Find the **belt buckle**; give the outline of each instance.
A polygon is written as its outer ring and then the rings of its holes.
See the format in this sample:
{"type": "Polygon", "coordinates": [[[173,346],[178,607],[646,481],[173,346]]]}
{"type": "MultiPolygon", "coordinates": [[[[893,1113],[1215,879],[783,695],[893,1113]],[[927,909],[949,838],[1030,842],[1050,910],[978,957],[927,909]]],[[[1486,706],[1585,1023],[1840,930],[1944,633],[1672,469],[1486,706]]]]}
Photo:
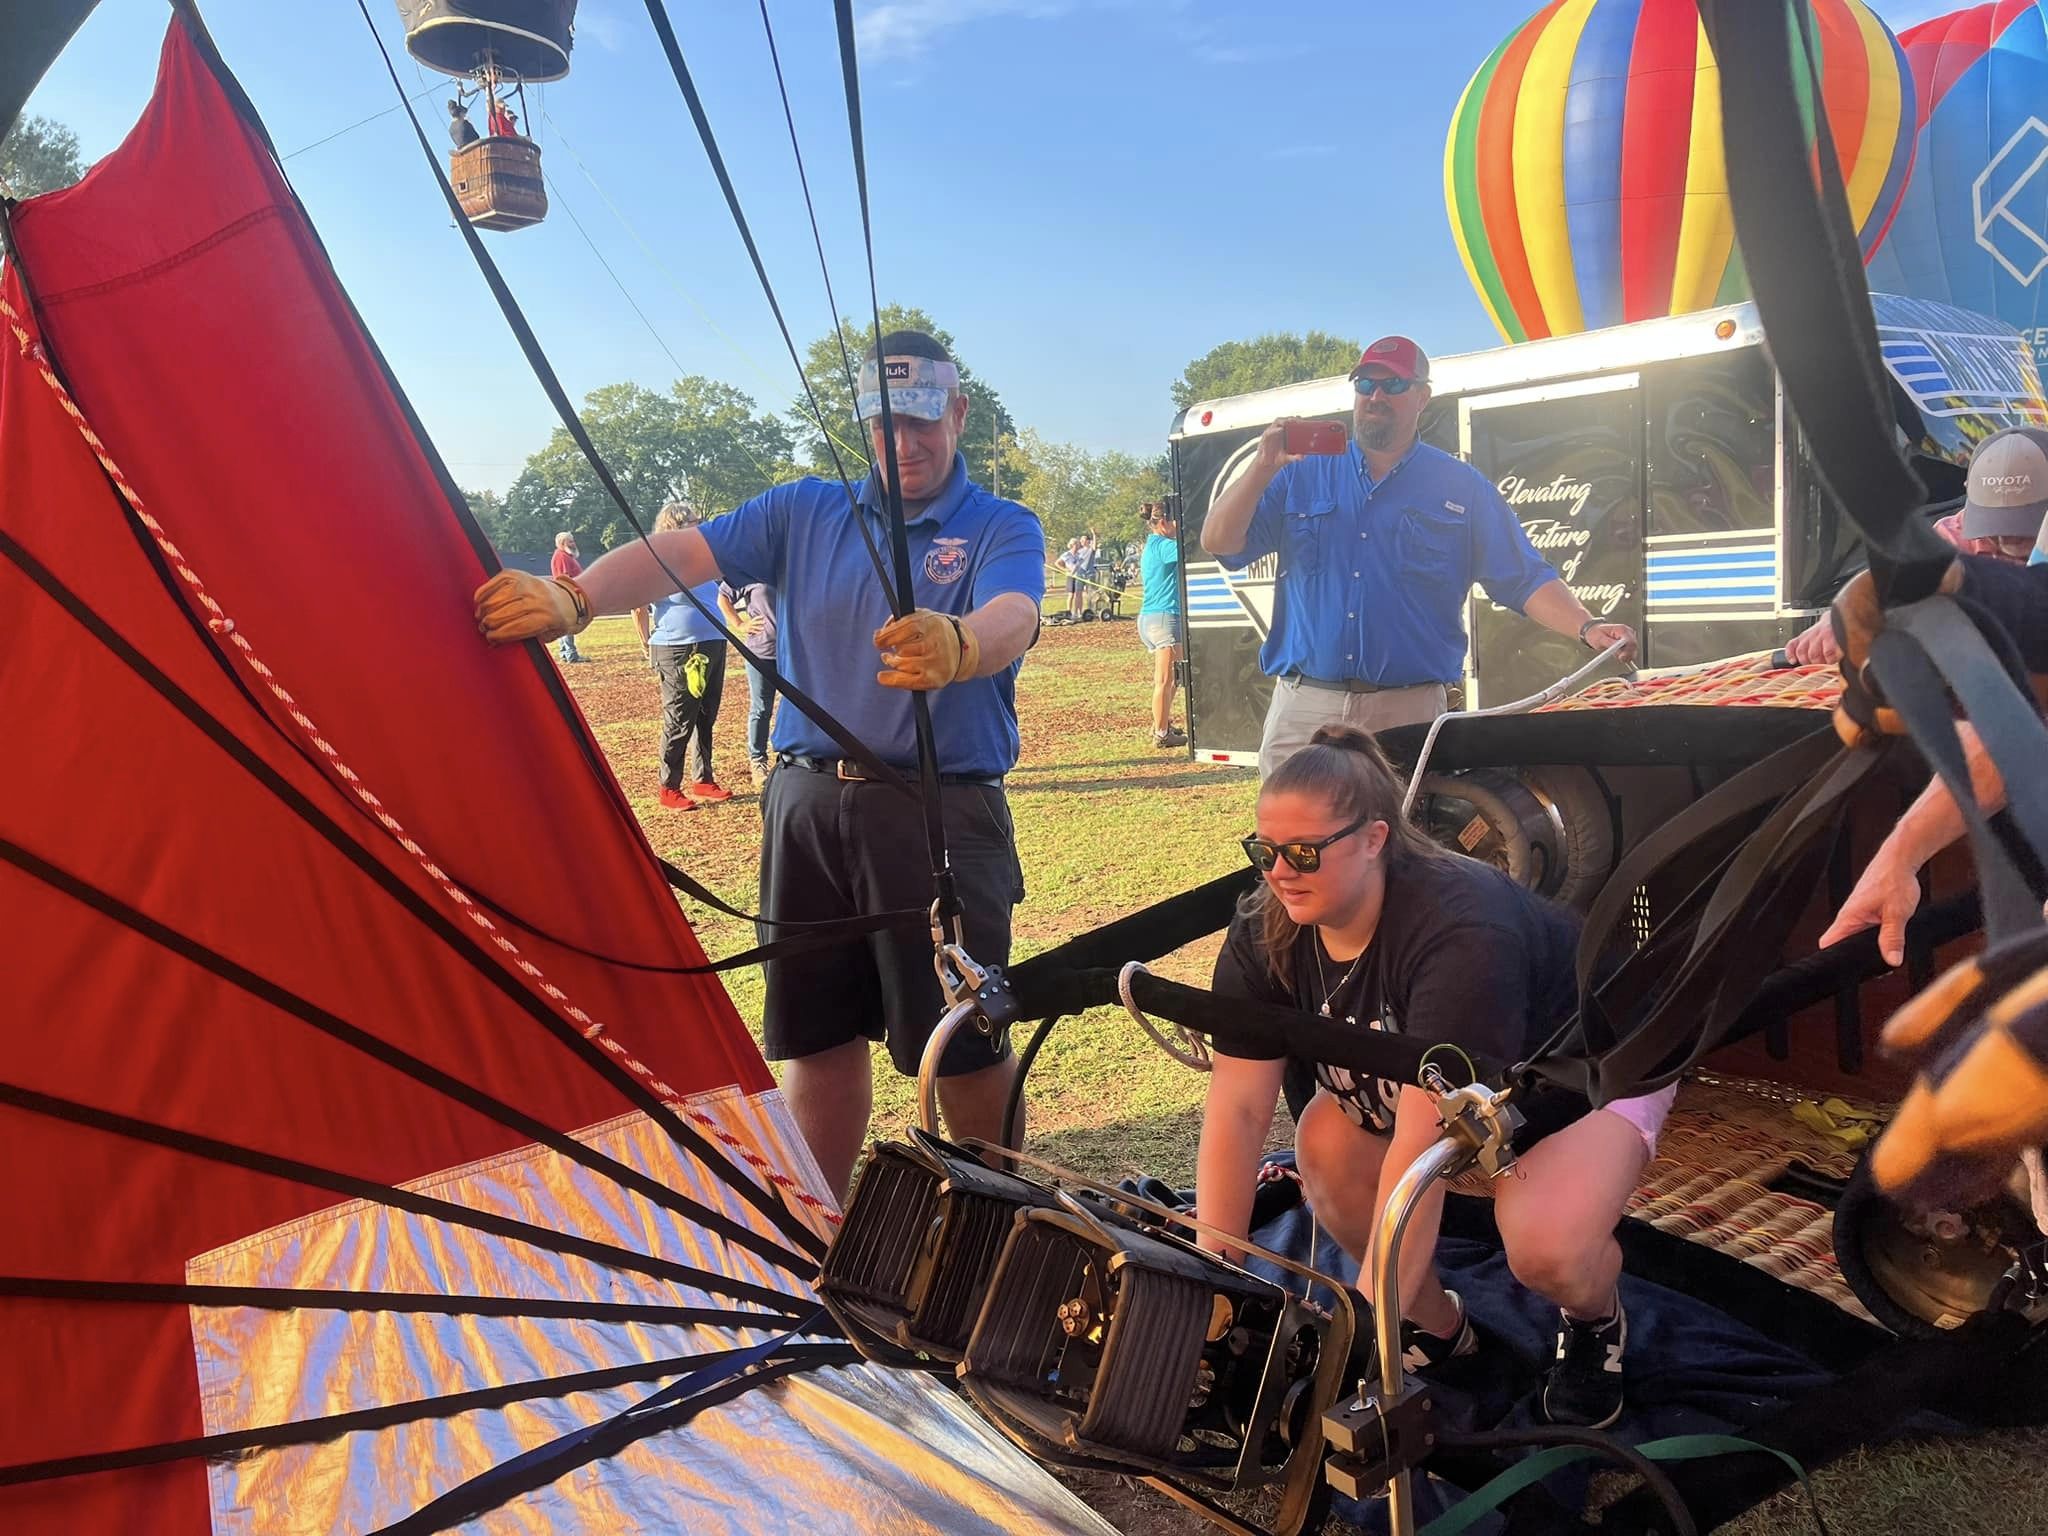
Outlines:
{"type": "Polygon", "coordinates": [[[835,775],[838,780],[850,782],[866,782],[866,775],[860,771],[859,765],[840,758],[835,763],[835,775]]]}

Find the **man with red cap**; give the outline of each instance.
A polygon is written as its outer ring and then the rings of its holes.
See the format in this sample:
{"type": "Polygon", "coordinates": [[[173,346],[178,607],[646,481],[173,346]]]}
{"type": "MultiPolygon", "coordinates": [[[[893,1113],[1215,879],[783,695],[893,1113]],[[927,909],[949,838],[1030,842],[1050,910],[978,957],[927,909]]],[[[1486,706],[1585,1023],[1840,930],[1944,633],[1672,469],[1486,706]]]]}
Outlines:
{"type": "Polygon", "coordinates": [[[1352,442],[1343,454],[1304,456],[1286,452],[1284,420],[1267,428],[1246,471],[1214,499],[1200,535],[1202,546],[1232,570],[1277,552],[1273,621],[1260,658],[1276,684],[1261,744],[1260,772],[1269,773],[1325,725],[1341,722],[1374,732],[1431,719],[1445,708],[1447,684],[1462,676],[1467,645],[1462,614],[1476,581],[1494,601],[1597,650],[1623,640],[1631,658],[1636,638],[1630,627],[1592,616],[1534,548],[1493,484],[1471,466],[1418,440],[1418,423],[1430,397],[1428,357],[1406,336],[1386,336],[1368,345],[1353,372],[1352,442]]]}

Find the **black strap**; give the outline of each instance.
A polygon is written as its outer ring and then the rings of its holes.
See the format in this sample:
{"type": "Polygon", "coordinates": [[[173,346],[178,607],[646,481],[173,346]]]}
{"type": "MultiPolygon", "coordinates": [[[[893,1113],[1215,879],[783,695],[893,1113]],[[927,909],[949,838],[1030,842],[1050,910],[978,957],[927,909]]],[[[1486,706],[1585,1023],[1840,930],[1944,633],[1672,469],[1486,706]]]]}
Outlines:
{"type": "Polygon", "coordinates": [[[1700,0],[1700,10],[1720,71],[1727,179],[1745,266],[1776,365],[1823,484],[1867,540],[1879,597],[1888,604],[1930,594],[1954,553],[1917,514],[1928,493],[1899,449],[1889,378],[1882,364],[1857,240],[1825,111],[1803,116],[1793,70],[1807,76],[1809,101],[1821,101],[1809,7],[1790,6],[1796,32],[1788,28],[1788,6],[1754,0],[1700,0]],[[1816,191],[1809,141],[1816,143],[1821,187],[1816,191]]]}
{"type": "Polygon", "coordinates": [[[1039,989],[1055,985],[1063,972],[1118,967],[1130,960],[1151,961],[1228,926],[1241,899],[1257,885],[1257,873],[1247,866],[1082,934],[1011,967],[1007,975],[1027,1018],[1047,1017],[1059,1009],[1033,1001],[1039,989]]]}
{"type": "MultiPolygon", "coordinates": [[[[881,366],[882,332],[861,119],[856,43],[850,0],[834,0],[851,146],[869,281],[879,393],[879,422],[886,468],[884,485],[896,582],[895,611],[899,618],[911,611],[914,589],[893,426],[893,414],[886,368],[881,366]]],[[[934,883],[934,921],[952,925],[957,933],[961,912],[956,883],[949,862],[939,795],[938,757],[927,694],[913,692],[913,725],[918,754],[928,858],[934,883]]],[[[650,9],[659,9],[661,0],[648,0],[650,9]]]]}
{"type": "Polygon", "coordinates": [[[660,557],[639,517],[590,437],[518,303],[461,207],[442,167],[441,158],[429,142],[364,1],[357,0],[420,145],[460,232],[535,376],[563,424],[588,461],[601,486],[681,596],[737,649],[742,659],[772,683],[787,700],[836,742],[847,756],[862,763],[875,778],[909,795],[912,789],[846,727],[772,665],[753,653],[660,557]]]}
{"type": "Polygon", "coordinates": [[[579,1141],[469,1083],[376,1036],[137,909],[107,891],[73,875],[9,839],[0,836],[0,861],[293,1019],[677,1215],[748,1250],[808,1282],[815,1277],[817,1264],[766,1235],[579,1141]]]}
{"type": "MultiPolygon", "coordinates": [[[[383,1405],[379,1407],[130,1448],[0,1466],[0,1487],[198,1459],[223,1458],[260,1450],[324,1442],[348,1434],[374,1431],[427,1419],[444,1418],[541,1398],[556,1398],[660,1379],[738,1352],[720,1351],[704,1355],[665,1358],[383,1405]]],[[[845,1346],[813,1346],[819,1349],[841,1349],[845,1346]]]]}
{"type": "Polygon", "coordinates": [[[382,1528],[373,1536],[430,1536],[465,1523],[519,1495],[558,1480],[579,1468],[615,1455],[637,1441],[684,1426],[701,1413],[796,1372],[857,1363],[860,1352],[846,1345],[790,1345],[750,1372],[720,1382],[676,1401],[655,1400],[522,1455],[449,1491],[409,1517],[382,1528]]]}
{"type": "Polygon", "coordinates": [[[800,1251],[821,1258],[826,1244],[784,1203],[779,1193],[762,1186],[681,1117],[676,1110],[509,971],[498,958],[349,835],[346,830],[186,692],[10,534],[0,528],[0,556],[14,564],[59,607],[255,781],[407,911],[450,950],[667,1132],[672,1140],[713,1171],[773,1223],[800,1251]]]}
{"type": "Polygon", "coordinates": [[[384,1205],[554,1252],[580,1257],[606,1268],[643,1274],[800,1316],[803,1300],[792,1293],[500,1215],[207,1136],[92,1106],[11,1083],[0,1082],[0,1105],[202,1159],[384,1205]]]}
{"type": "Polygon", "coordinates": [[[303,1287],[170,1283],[0,1275],[0,1298],[61,1301],[97,1305],[172,1305],[182,1307],[304,1310],[561,1320],[600,1323],[648,1323],[676,1326],[782,1329],[788,1326],[787,1314],[740,1309],[459,1294],[440,1294],[303,1287]]]}

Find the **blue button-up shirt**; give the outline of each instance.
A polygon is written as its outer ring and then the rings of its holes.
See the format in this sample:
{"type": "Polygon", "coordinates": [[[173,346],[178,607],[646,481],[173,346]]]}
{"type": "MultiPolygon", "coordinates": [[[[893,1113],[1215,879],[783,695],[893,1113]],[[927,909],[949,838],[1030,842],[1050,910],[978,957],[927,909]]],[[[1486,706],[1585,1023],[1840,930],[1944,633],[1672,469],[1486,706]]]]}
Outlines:
{"type": "MultiPolygon", "coordinates": [[[[911,693],[880,686],[874,635],[892,616],[854,516],[864,517],[893,577],[884,498],[872,474],[859,490],[860,513],[851,511],[840,483],[812,477],[775,487],[702,528],[723,579],[732,584],[765,583],[775,590],[780,670],[890,764],[905,769],[917,762],[911,693]]],[[[1037,516],[1021,505],[997,498],[968,479],[959,455],[941,492],[907,527],[915,607],[961,616],[1005,593],[1019,593],[1037,605],[1044,592],[1045,539],[1037,516]]],[[[1021,744],[1014,696],[1019,661],[991,675],[958,682],[929,694],[940,772],[994,776],[1014,767],[1021,744]]],[[[829,758],[843,750],[798,710],[779,710],[771,737],[775,750],[829,758]]]]}
{"type": "Polygon", "coordinates": [[[1272,626],[1260,654],[1267,675],[1298,673],[1329,681],[1363,680],[1384,687],[1454,681],[1462,675],[1467,643],[1462,620],[1466,598],[1475,581],[1499,604],[1520,611],[1531,594],[1558,576],[1535,550],[1498,491],[1477,469],[1420,442],[1376,483],[1356,442],[1344,454],[1308,456],[1280,470],[1259,500],[1241,551],[1220,561],[1231,570],[1278,552],[1272,626]]]}

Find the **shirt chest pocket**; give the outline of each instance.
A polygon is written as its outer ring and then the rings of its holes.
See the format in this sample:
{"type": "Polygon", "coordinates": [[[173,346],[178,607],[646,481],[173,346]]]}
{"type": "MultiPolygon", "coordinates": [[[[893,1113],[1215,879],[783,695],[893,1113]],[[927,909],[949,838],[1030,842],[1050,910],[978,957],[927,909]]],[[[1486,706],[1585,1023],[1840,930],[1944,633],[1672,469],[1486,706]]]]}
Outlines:
{"type": "Polygon", "coordinates": [[[1465,519],[1436,507],[1404,509],[1396,531],[1396,545],[1404,571],[1425,577],[1452,580],[1459,580],[1468,567],[1469,529],[1465,519]]]}
{"type": "Polygon", "coordinates": [[[1331,556],[1329,546],[1334,538],[1331,515],[1337,508],[1333,498],[1317,498],[1289,506],[1286,512],[1282,552],[1281,573],[1307,578],[1317,575],[1331,556]]]}

